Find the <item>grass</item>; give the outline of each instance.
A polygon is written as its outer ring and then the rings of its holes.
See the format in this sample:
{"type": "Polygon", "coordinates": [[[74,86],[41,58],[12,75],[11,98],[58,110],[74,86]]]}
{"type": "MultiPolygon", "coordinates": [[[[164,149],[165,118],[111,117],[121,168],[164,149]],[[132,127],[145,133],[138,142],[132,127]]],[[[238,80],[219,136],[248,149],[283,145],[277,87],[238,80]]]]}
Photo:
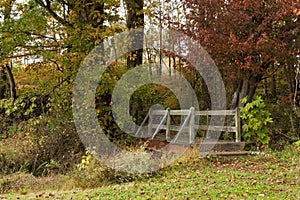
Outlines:
{"type": "MultiPolygon", "coordinates": [[[[103,184],[99,183],[90,188],[72,188],[72,175],[68,175],[68,177],[47,179],[43,178],[37,179],[35,183],[28,181],[28,185],[23,184],[22,188],[5,194],[0,195],[0,199],[300,199],[300,152],[290,149],[283,152],[270,153],[266,154],[246,157],[223,158],[213,157],[215,158],[201,159],[197,158],[196,153],[192,151],[172,165],[153,174],[144,177],[134,178],[129,182],[123,182],[117,183],[113,181],[103,184]],[[39,181],[42,186],[35,186],[39,181]]],[[[82,182],[86,181],[84,177],[80,177],[82,182]]],[[[3,188],[3,177],[1,185],[3,188]]]]}

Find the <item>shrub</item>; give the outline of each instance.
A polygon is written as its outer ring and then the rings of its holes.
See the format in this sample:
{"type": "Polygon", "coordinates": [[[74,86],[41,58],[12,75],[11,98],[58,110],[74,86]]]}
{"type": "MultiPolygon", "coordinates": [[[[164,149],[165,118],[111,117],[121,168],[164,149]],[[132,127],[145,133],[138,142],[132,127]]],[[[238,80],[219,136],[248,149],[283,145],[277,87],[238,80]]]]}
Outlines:
{"type": "Polygon", "coordinates": [[[70,89],[66,88],[54,93],[48,98],[46,107],[48,112],[41,112],[41,108],[36,98],[31,98],[30,104],[26,104],[26,97],[18,99],[12,104],[5,100],[0,101],[0,109],[4,109],[5,113],[0,118],[10,120],[14,123],[6,123],[2,130],[0,145],[0,172],[6,174],[21,171],[29,172],[35,175],[45,175],[52,173],[65,172],[69,170],[80,161],[84,148],[77,133],[72,117],[71,106],[71,96],[70,89]],[[28,118],[22,116],[27,116],[28,113],[28,118]]]}
{"type": "MultiPolygon", "coordinates": [[[[247,141],[255,141],[258,146],[262,146],[267,145],[270,140],[270,138],[268,134],[269,132],[268,123],[272,123],[273,122],[271,116],[270,118],[271,113],[266,110],[265,109],[265,104],[263,100],[260,96],[256,96],[254,100],[253,101],[246,104],[241,110],[241,117],[244,123],[242,127],[243,131],[242,133],[242,137],[247,141]]],[[[242,103],[246,103],[247,99],[248,98],[244,98],[242,103]]]]}

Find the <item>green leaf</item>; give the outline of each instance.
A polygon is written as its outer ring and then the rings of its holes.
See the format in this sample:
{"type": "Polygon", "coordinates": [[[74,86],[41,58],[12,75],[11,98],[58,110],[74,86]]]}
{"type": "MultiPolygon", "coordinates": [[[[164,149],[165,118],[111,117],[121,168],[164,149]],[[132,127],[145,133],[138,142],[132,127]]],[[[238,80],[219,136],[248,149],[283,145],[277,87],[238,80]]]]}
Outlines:
{"type": "MultiPolygon", "coordinates": [[[[269,129],[267,126],[268,124],[273,122],[271,116],[270,118],[271,114],[268,111],[264,109],[265,107],[262,97],[258,96],[256,96],[252,102],[248,102],[241,110],[241,114],[240,116],[244,123],[242,127],[243,132],[242,133],[243,138],[247,140],[250,140],[255,141],[259,144],[263,144],[264,145],[268,143],[270,139],[268,135],[269,129]]],[[[243,102],[246,102],[246,99],[244,97],[243,102]]]]}

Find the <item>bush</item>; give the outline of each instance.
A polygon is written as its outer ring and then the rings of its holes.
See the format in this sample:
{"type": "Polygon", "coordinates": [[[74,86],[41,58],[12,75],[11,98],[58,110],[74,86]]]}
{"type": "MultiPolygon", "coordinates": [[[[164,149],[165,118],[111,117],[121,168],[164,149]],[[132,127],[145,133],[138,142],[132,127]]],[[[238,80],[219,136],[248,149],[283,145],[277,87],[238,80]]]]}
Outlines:
{"type": "MultiPolygon", "coordinates": [[[[0,172],[7,174],[19,171],[24,171],[29,172],[35,175],[46,175],[52,173],[56,173],[60,172],[65,173],[80,161],[84,148],[77,133],[72,117],[71,106],[71,96],[70,89],[67,88],[53,94],[47,101],[47,113],[35,110],[35,106],[29,106],[28,109],[23,109],[27,105],[19,102],[24,102],[24,98],[15,102],[16,108],[13,108],[12,112],[7,113],[2,118],[9,119],[12,117],[13,124],[7,124],[6,128],[9,132],[5,138],[3,133],[0,142],[1,151],[0,156],[0,172]],[[29,118],[17,117],[19,116],[23,116],[28,111],[29,118]]],[[[6,111],[7,112],[11,109],[10,108],[7,103],[3,103],[3,107],[7,106],[6,111]]],[[[30,101],[33,105],[38,105],[35,98],[30,101]]]]}
{"type": "Polygon", "coordinates": [[[69,175],[71,178],[65,186],[71,188],[75,187],[86,188],[91,188],[100,187],[109,184],[114,183],[118,183],[131,182],[136,180],[140,180],[151,177],[156,174],[134,174],[118,171],[114,169],[108,167],[104,165],[98,160],[88,152],[82,157],[81,163],[77,164],[72,171],[69,172],[69,175]]]}
{"type": "MultiPolygon", "coordinates": [[[[256,96],[254,100],[253,101],[246,104],[241,110],[241,117],[244,123],[242,127],[243,131],[242,133],[242,137],[247,141],[254,141],[258,147],[261,147],[267,145],[270,141],[268,124],[273,122],[271,116],[270,118],[271,113],[266,110],[265,109],[265,104],[260,96],[256,96]]],[[[242,103],[246,103],[247,99],[248,98],[244,98],[242,103]]]]}

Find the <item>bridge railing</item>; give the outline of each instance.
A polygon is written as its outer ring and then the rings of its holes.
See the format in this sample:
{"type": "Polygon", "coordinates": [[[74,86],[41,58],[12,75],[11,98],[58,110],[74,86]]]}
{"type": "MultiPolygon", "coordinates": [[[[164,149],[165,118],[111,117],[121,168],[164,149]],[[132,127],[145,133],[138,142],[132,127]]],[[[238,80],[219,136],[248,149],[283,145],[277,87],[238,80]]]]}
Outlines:
{"type": "Polygon", "coordinates": [[[158,134],[160,130],[166,130],[166,140],[170,140],[170,131],[177,131],[175,138],[171,140],[172,143],[176,143],[180,136],[184,132],[188,132],[189,136],[189,142],[190,144],[194,142],[195,134],[196,130],[204,130],[232,132],[236,133],[235,134],[235,141],[240,143],[241,139],[241,132],[240,109],[238,108],[231,110],[218,110],[196,111],[192,106],[190,109],[180,110],[172,110],[168,109],[164,110],[152,110],[150,109],[147,115],[143,121],[139,129],[137,130],[136,135],[137,136],[148,119],[148,136],[151,135],[152,140],[158,134]],[[234,125],[230,125],[218,126],[209,125],[209,118],[212,116],[234,116],[234,125]],[[172,116],[180,116],[184,119],[182,125],[175,125],[171,123],[172,116]],[[195,118],[201,117],[206,116],[207,120],[207,125],[197,124],[195,118]]]}

